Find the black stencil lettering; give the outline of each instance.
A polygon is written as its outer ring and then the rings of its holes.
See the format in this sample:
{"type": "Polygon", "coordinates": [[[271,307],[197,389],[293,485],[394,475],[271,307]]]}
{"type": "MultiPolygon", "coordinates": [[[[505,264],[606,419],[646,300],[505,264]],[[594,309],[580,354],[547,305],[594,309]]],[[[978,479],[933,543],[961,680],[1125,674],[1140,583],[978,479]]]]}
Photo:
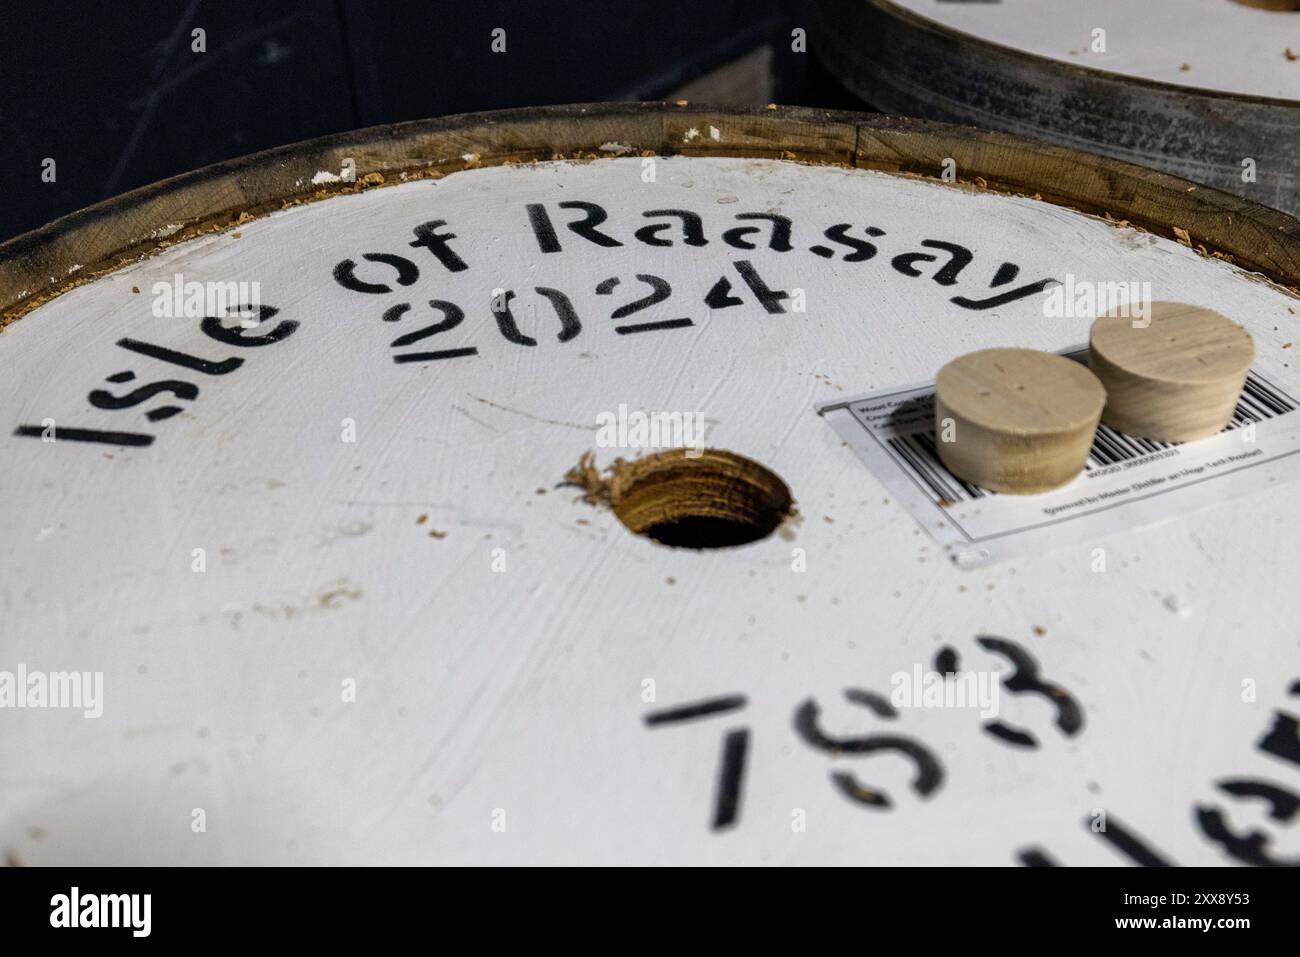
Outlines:
{"type": "Polygon", "coordinates": [[[546,287],[535,287],[535,291],[549,300],[561,323],[561,331],[558,335],[558,340],[562,343],[567,342],[576,337],[581,331],[582,326],[570,299],[561,291],[546,287]]]}
{"type": "Polygon", "coordinates": [[[1172,862],[1159,853],[1147,843],[1135,832],[1128,829],[1115,820],[1113,816],[1108,815],[1103,830],[1094,829],[1092,818],[1084,818],[1084,825],[1087,829],[1138,864],[1144,867],[1164,867],[1173,866],[1172,862]]]}
{"type": "Polygon", "coordinates": [[[952,297],[950,301],[964,308],[981,311],[998,307],[1028,296],[1043,292],[1046,288],[1057,283],[1055,279],[1048,278],[986,299],[978,300],[963,296],[952,297]]]}
{"type": "MultiPolygon", "coordinates": [[[[1300,866],[1300,858],[1287,859],[1275,858],[1268,851],[1270,836],[1256,829],[1243,836],[1230,829],[1222,811],[1216,807],[1200,806],[1195,810],[1198,824],[1209,839],[1221,845],[1229,856],[1241,862],[1255,866],[1300,866]]],[[[1217,786],[1220,790],[1235,797],[1263,800],[1270,806],[1269,818],[1288,824],[1300,810],[1300,796],[1275,784],[1256,780],[1235,779],[1218,782],[1217,786]]]]}
{"type": "MultiPolygon", "coordinates": [[[[460,325],[466,314],[454,303],[441,300],[431,300],[427,303],[432,309],[443,314],[442,320],[401,335],[392,341],[389,348],[399,348],[452,329],[460,325]]],[[[409,303],[393,307],[384,314],[383,319],[387,321],[395,321],[401,318],[402,314],[410,308],[409,303]]]]}
{"type": "Polygon", "coordinates": [[[873,691],[861,689],[845,689],[844,694],[846,699],[852,703],[863,705],[868,708],[879,717],[890,719],[898,717],[898,712],[891,702],[883,695],[873,691]]]}
{"type": "MultiPolygon", "coordinates": [[[[956,244],[934,240],[925,240],[920,243],[924,247],[941,250],[948,253],[949,259],[932,277],[937,284],[945,286],[955,285],[961,272],[973,260],[973,254],[969,249],[956,244]]],[[[922,262],[936,262],[939,256],[927,253],[907,253],[896,256],[892,261],[893,267],[899,272],[912,277],[918,277],[922,275],[915,263],[922,262]]]]}
{"type": "Polygon", "coordinates": [[[949,675],[954,675],[959,671],[960,661],[958,654],[952,646],[945,646],[936,653],[934,661],[934,670],[940,674],[949,675]]]}
{"type": "MultiPolygon", "coordinates": [[[[509,341],[519,345],[536,346],[537,340],[523,333],[519,329],[510,304],[516,297],[514,290],[507,290],[503,294],[493,298],[491,308],[501,334],[509,341]]],[[[569,298],[560,291],[545,287],[535,287],[535,291],[548,299],[561,322],[561,330],[557,338],[562,343],[571,340],[581,332],[581,324],[569,298]]]]}
{"type": "Polygon", "coordinates": [[[771,289],[758,274],[749,261],[739,259],[734,265],[747,285],[763,307],[770,314],[782,314],[786,312],[783,301],[790,298],[789,292],[771,289]]]}
{"type": "Polygon", "coordinates": [[[645,725],[652,727],[662,725],[673,724],[726,713],[743,708],[748,704],[747,699],[744,695],[736,694],[716,698],[649,713],[644,718],[645,725]]]}
{"type": "MultiPolygon", "coordinates": [[[[831,226],[822,234],[832,241],[855,250],[843,256],[843,262],[856,262],[868,260],[874,257],[878,251],[876,245],[868,241],[849,236],[848,231],[852,228],[851,224],[843,223],[831,226]]],[[[810,247],[811,252],[824,258],[832,258],[836,251],[821,245],[810,247]]],[[[885,231],[875,227],[867,227],[864,231],[873,238],[885,235],[885,231]]]]}
{"type": "Polygon", "coordinates": [[[417,238],[408,245],[412,247],[429,249],[442,265],[452,272],[465,271],[468,267],[463,260],[448,244],[450,240],[457,238],[455,233],[437,233],[438,229],[446,225],[445,220],[436,220],[414,227],[414,233],[417,238]]]}
{"type": "MultiPolygon", "coordinates": [[[[57,426],[54,432],[55,441],[69,441],[108,444],[117,446],[138,447],[147,446],[153,443],[155,437],[144,433],[112,431],[57,426]]],[[[43,438],[45,434],[44,426],[21,425],[14,432],[15,436],[43,438]]]]}
{"type": "MultiPolygon", "coordinates": [[[[358,278],[355,272],[357,265],[352,259],[345,259],[336,265],[333,272],[333,277],[338,284],[349,290],[370,294],[380,294],[392,292],[391,288],[388,284],[367,282],[358,278]]],[[[366,253],[361,258],[374,262],[382,263],[391,267],[397,272],[397,282],[403,286],[410,286],[418,279],[419,273],[418,267],[410,260],[401,256],[382,253],[366,253]]]]}
{"type": "Polygon", "coordinates": [[[513,290],[507,290],[502,294],[493,298],[491,308],[502,336],[512,343],[527,346],[537,346],[537,340],[524,334],[520,331],[509,304],[516,296],[513,290]]]}
{"type": "Polygon", "coordinates": [[[743,787],[743,781],[750,736],[748,728],[730,730],[724,738],[722,750],[719,776],[716,789],[712,829],[716,831],[732,826],[738,821],[743,787]]]}
{"type": "Polygon", "coordinates": [[[1060,865],[1042,849],[1038,847],[1030,847],[1020,850],[1017,854],[1017,858],[1022,865],[1028,867],[1055,867],[1060,865]]]}
{"type": "Polygon", "coordinates": [[[559,253],[562,248],[553,224],[543,204],[527,204],[526,208],[531,227],[537,240],[540,250],[544,253],[559,253]]]}
{"type": "Polygon", "coordinates": [[[1255,780],[1234,779],[1221,782],[1217,786],[1226,793],[1242,798],[1260,798],[1270,805],[1269,818],[1285,823],[1289,821],[1300,811],[1300,796],[1279,786],[1266,782],[1255,780]]]}
{"type": "MultiPolygon", "coordinates": [[[[684,245],[700,247],[707,245],[709,241],[704,237],[701,217],[696,213],[690,211],[677,209],[660,209],[643,212],[645,218],[660,217],[676,217],[682,220],[681,226],[684,245]]],[[[674,228],[675,223],[659,223],[642,227],[635,232],[635,238],[648,245],[662,247],[670,247],[675,244],[670,240],[658,238],[658,234],[674,228]]]]}
{"type": "Polygon", "coordinates": [[[671,296],[671,285],[665,280],[657,276],[646,274],[637,274],[636,278],[651,287],[651,291],[647,296],[616,308],[611,314],[611,319],[621,319],[652,306],[667,299],[671,296]]]}
{"type": "MultiPolygon", "coordinates": [[[[443,313],[444,319],[400,336],[392,341],[390,348],[399,348],[459,326],[464,318],[464,312],[454,303],[441,300],[430,300],[428,304],[433,309],[443,313]]],[[[462,347],[452,349],[407,353],[393,356],[393,362],[400,364],[443,360],[478,355],[477,347],[462,347]]],[[[383,314],[383,320],[389,322],[399,321],[411,307],[409,303],[401,303],[390,308],[383,314]]]]}
{"type": "Polygon", "coordinates": [[[708,308],[715,310],[743,305],[743,300],[730,294],[732,287],[731,281],[727,277],[722,277],[714,285],[705,297],[704,302],[708,308]]]}
{"type": "MultiPolygon", "coordinates": [[[[820,710],[814,699],[809,698],[795,710],[794,727],[801,739],[812,748],[837,756],[843,754],[871,754],[891,751],[903,754],[915,764],[917,770],[911,785],[912,790],[924,799],[933,793],[943,782],[943,769],[935,755],[924,745],[910,737],[888,734],[876,734],[858,737],[838,738],[826,734],[819,725],[820,710]]],[[[849,772],[832,772],[831,779],[837,790],[855,803],[886,810],[892,806],[889,794],[882,789],[864,786],[849,772]]],[[[870,692],[851,690],[844,693],[848,701],[866,706],[881,716],[893,710],[881,696],[870,692]]]]}
{"type": "Polygon", "coordinates": [[[450,359],[475,355],[479,353],[476,347],[463,347],[452,349],[424,352],[406,353],[393,356],[393,361],[398,364],[413,363],[450,359]]]}
{"type": "Polygon", "coordinates": [[[1015,728],[999,721],[988,721],[984,726],[986,732],[1011,746],[1032,749],[1038,746],[1036,738],[1030,733],[1022,729],[1015,728]]]}
{"type": "Polygon", "coordinates": [[[117,345],[130,351],[189,369],[214,376],[225,375],[237,369],[243,364],[244,360],[238,357],[230,357],[220,361],[208,360],[129,338],[118,339],[117,345]]]}
{"type": "Polygon", "coordinates": [[[258,347],[277,343],[289,337],[300,326],[296,320],[281,320],[274,328],[262,335],[245,335],[261,328],[264,323],[278,314],[279,310],[274,307],[262,305],[258,307],[259,318],[256,324],[249,328],[224,326],[221,319],[217,317],[205,317],[201,323],[201,328],[204,333],[215,340],[228,344],[243,347],[258,347]]]}
{"type": "Polygon", "coordinates": [[[1018,275],[1020,271],[1020,267],[1016,264],[1011,262],[1004,262],[999,268],[990,285],[991,288],[996,288],[1006,284],[1014,280],[1018,275]]]}
{"type": "Polygon", "coordinates": [[[843,796],[855,803],[870,807],[886,810],[892,808],[892,801],[887,793],[871,790],[861,785],[852,773],[843,771],[834,771],[829,775],[833,785],[843,796]]]}
{"type": "MultiPolygon", "coordinates": [[[[788,217],[767,213],[743,213],[735,215],[737,220],[748,221],[765,221],[771,224],[771,233],[767,248],[780,252],[789,252],[793,248],[790,242],[791,234],[791,221],[788,217]]],[[[743,237],[762,232],[762,228],[757,226],[748,227],[735,227],[724,232],[722,237],[724,242],[738,249],[753,250],[758,247],[743,237]]]]}
{"type": "MultiPolygon", "coordinates": [[[[636,278],[650,287],[650,293],[643,297],[616,308],[611,314],[611,319],[622,319],[651,307],[670,298],[672,291],[671,285],[660,277],[649,274],[637,274],[636,278]]],[[[621,335],[686,327],[695,325],[689,317],[615,326],[615,332],[621,335]]],[[[610,277],[597,285],[596,292],[600,295],[610,295],[621,280],[616,277],[610,277]]]]}
{"type": "MultiPolygon", "coordinates": [[[[1004,638],[982,635],[975,639],[983,647],[1009,660],[1016,667],[1011,676],[1003,679],[1003,686],[1015,694],[1036,694],[1046,699],[1056,710],[1056,725],[1068,738],[1079,734],[1084,722],[1082,708],[1071,694],[1058,684],[1042,680],[1037,660],[1019,645],[1004,638]]],[[[986,723],[985,728],[989,733],[1011,744],[1037,748],[1037,741],[1029,732],[1011,727],[995,719],[986,723]]]]}
{"type": "MultiPolygon", "coordinates": [[[[161,393],[170,393],[183,400],[191,401],[199,395],[199,388],[191,383],[179,380],[161,380],[141,386],[122,396],[118,396],[105,390],[93,390],[88,395],[89,402],[97,408],[108,410],[119,410],[134,407],[161,393]]],[[[179,406],[163,406],[146,413],[151,422],[163,420],[184,410],[179,406]]]]}
{"type": "MultiPolygon", "coordinates": [[[[730,730],[724,737],[715,792],[712,829],[716,831],[731,826],[738,820],[750,734],[748,728],[730,730]]],[[[649,713],[643,719],[647,727],[676,724],[720,715],[744,708],[748,702],[744,694],[727,695],[649,713]]]]}
{"type": "Polygon", "coordinates": [[[608,219],[608,214],[599,204],[581,201],[566,201],[558,204],[561,209],[577,209],[585,211],[586,215],[583,219],[567,224],[569,229],[577,235],[597,245],[608,248],[623,246],[621,242],[600,231],[597,227],[608,219]]]}
{"type": "Polygon", "coordinates": [[[1300,724],[1295,717],[1280,711],[1274,714],[1273,724],[1270,729],[1258,743],[1257,747],[1264,752],[1300,767],[1300,724]]]}
{"type": "Polygon", "coordinates": [[[693,321],[689,318],[677,318],[615,327],[615,332],[621,335],[625,335],[645,332],[662,331],[693,326],[693,321]]]}

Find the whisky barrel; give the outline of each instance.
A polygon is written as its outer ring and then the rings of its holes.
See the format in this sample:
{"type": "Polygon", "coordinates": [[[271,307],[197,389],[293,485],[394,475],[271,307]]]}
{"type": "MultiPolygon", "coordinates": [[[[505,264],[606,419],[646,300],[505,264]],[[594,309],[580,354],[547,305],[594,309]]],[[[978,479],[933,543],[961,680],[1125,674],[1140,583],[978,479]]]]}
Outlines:
{"type": "Polygon", "coordinates": [[[856,96],[884,112],[963,123],[1030,136],[1160,169],[1296,214],[1300,209],[1300,171],[1293,159],[1300,151],[1300,11],[1263,9],[1233,0],[1187,0],[1134,3],[1124,0],[1005,1],[998,3],[957,3],[944,0],[818,0],[810,46],[826,69],[856,96]]]}
{"type": "MultiPolygon", "coordinates": [[[[96,206],[0,246],[0,397],[6,485],[0,504],[0,762],[0,847],[29,864],[586,862],[995,864],[1266,863],[1295,855],[1280,811],[1300,788],[1295,723],[1300,516],[1285,455],[1245,494],[1227,490],[1250,476],[1252,449],[1192,509],[1156,515],[1154,493],[1130,494],[1138,520],[970,564],[951,560],[941,536],[1002,506],[976,493],[910,510],[925,471],[883,476],[839,430],[857,394],[929,382],[949,359],[982,347],[1065,350],[1087,341],[1088,309],[1049,316],[1048,295],[1063,284],[1129,279],[1232,318],[1249,331],[1274,388],[1258,399],[1260,445],[1296,439],[1284,396],[1300,392],[1289,349],[1297,335],[1300,223],[1248,201],[1102,157],[973,129],[850,113],[633,103],[449,117],[325,138],[198,171],[96,206]]],[[[1107,482],[1150,461],[1192,462],[1190,450],[1105,454],[1107,482]]]]}

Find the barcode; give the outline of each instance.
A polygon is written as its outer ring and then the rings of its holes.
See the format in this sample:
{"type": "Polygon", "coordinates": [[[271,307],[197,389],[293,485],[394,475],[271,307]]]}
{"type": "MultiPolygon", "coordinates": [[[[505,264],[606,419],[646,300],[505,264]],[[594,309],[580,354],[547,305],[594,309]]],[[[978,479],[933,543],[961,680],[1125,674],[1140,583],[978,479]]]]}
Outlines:
{"type": "MultiPolygon", "coordinates": [[[[937,504],[943,506],[994,496],[998,494],[966,482],[949,472],[939,459],[933,435],[927,431],[889,437],[887,444],[896,458],[937,504]]],[[[1131,437],[1101,424],[1098,429],[1084,470],[1089,471],[1178,449],[1180,443],[1164,442],[1131,437]]],[[[1224,432],[1269,420],[1297,410],[1291,399],[1270,385],[1252,370],[1248,375],[1232,419],[1224,432]]]]}

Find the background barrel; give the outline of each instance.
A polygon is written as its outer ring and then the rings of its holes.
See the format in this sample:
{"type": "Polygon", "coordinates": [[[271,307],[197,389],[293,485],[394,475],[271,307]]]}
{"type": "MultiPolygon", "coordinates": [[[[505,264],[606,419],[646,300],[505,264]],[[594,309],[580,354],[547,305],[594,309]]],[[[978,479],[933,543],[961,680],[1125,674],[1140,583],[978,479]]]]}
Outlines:
{"type": "Polygon", "coordinates": [[[1300,12],[1258,9],[1228,0],[1188,0],[1176,3],[1131,3],[1124,0],[1087,0],[1046,4],[1025,0],[988,4],[916,0],[816,0],[814,53],[825,68],[862,101],[882,111],[970,124],[1035,137],[1164,170],[1293,213],[1300,211],[1300,172],[1293,158],[1300,153],[1300,12]]]}

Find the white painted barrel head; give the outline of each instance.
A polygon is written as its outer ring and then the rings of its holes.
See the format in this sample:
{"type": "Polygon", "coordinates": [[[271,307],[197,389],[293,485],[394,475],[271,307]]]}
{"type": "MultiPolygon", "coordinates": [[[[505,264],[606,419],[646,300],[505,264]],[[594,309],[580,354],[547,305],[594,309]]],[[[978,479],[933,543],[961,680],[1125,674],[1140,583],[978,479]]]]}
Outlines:
{"type": "Polygon", "coordinates": [[[1095,375],[1079,363],[1052,353],[1020,348],[997,348],[968,353],[947,363],[936,375],[935,412],[937,447],[942,461],[955,475],[989,490],[1015,494],[1030,494],[1054,489],[1074,479],[1084,469],[1107,394],[1095,375]]]}
{"type": "Polygon", "coordinates": [[[1255,352],[1250,334],[1234,321],[1210,309],[1182,303],[1161,301],[1149,304],[1149,316],[1135,320],[1127,309],[1099,318],[1091,327],[1089,365],[1105,386],[1108,398],[1103,420],[1115,429],[1142,438],[1176,442],[1198,439],[1220,432],[1232,418],[1255,352]]]}
{"type": "MultiPolygon", "coordinates": [[[[0,851],[23,864],[559,863],[770,864],[1266,863],[1295,857],[1293,836],[1239,780],[1300,794],[1294,735],[1300,510],[1284,469],[1249,494],[966,569],[817,412],[817,404],[929,382],[953,355],[992,347],[1066,351],[1085,345],[1095,310],[1049,310],[1059,283],[1150,282],[1155,298],[1181,299],[1240,319],[1278,391],[1259,433],[1290,435],[1300,270],[1300,240],[1275,211],[1122,163],[1001,135],[880,116],[785,109],[738,111],[634,103],[445,118],[329,138],[197,172],[75,215],[0,248],[0,456],[0,851]],[[681,499],[751,530],[747,543],[679,534],[681,499]],[[945,157],[987,185],[945,183],[945,157]],[[1183,245],[1175,226],[1219,257],[1183,245]]],[[[1004,497],[953,492],[953,502],[925,501],[935,523],[974,522],[1004,497]]],[[[1156,456],[1115,447],[1078,479],[1086,490],[1156,456]]],[[[924,467],[904,481],[925,491],[924,467]]]]}

